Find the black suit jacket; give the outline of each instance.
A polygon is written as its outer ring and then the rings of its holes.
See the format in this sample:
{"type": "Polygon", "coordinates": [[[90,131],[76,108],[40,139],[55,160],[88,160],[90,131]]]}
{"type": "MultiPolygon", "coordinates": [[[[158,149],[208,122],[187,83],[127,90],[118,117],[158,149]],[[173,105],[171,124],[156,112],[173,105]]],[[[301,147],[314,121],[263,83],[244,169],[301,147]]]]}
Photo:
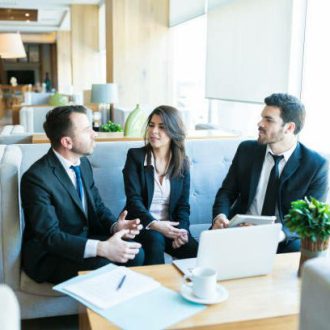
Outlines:
{"type": "MultiPolygon", "coordinates": [[[[123,171],[126,196],[127,199],[126,204],[129,219],[136,218],[140,218],[145,228],[151,221],[155,220],[149,211],[154,192],[154,166],[144,166],[146,151],[146,147],[141,148],[133,148],[128,151],[126,162],[123,171]]],[[[179,222],[178,228],[182,228],[189,231],[189,223],[190,207],[189,203],[190,177],[189,168],[187,168],[183,174],[183,176],[170,179],[170,184],[171,188],[169,206],[169,220],[179,222]]]]}
{"type": "MultiPolygon", "coordinates": [[[[216,196],[213,208],[213,217],[221,213],[225,214],[229,219],[236,214],[244,214],[248,211],[255,196],[266,152],[266,145],[262,145],[255,141],[244,141],[239,146],[233,160],[232,164],[226,177],[216,196]]],[[[298,143],[296,148],[286,164],[280,177],[280,182],[278,194],[278,207],[280,219],[283,225],[283,218],[288,212],[292,201],[312,196],[320,200],[325,201],[327,195],[328,185],[328,163],[321,155],[307,148],[303,144],[298,143]]],[[[284,229],[287,235],[291,235],[284,225],[284,229]]]]}
{"type": "Polygon", "coordinates": [[[68,175],[51,148],[48,153],[31,166],[23,176],[21,182],[21,196],[25,219],[25,227],[23,239],[23,266],[27,273],[35,279],[44,278],[45,273],[49,274],[54,266],[54,256],[71,260],[79,263],[83,258],[86,242],[89,237],[98,236],[110,237],[110,227],[117,220],[109,209],[105,207],[95,186],[91,166],[87,158],[81,158],[81,169],[83,182],[87,203],[87,213],[83,209],[78,194],[68,175]]]}

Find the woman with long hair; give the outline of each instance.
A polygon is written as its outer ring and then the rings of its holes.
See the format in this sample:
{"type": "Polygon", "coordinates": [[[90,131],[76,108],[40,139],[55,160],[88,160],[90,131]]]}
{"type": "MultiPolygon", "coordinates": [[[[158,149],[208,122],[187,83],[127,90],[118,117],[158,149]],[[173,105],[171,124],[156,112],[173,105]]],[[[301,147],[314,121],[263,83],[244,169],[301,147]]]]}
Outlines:
{"type": "Polygon", "coordinates": [[[128,213],[128,218],[140,218],[144,228],[136,238],[142,244],[145,254],[145,265],[164,263],[164,251],[177,258],[190,258],[196,256],[198,244],[191,235],[189,229],[189,220],[190,210],[189,199],[190,183],[189,162],[185,152],[185,132],[182,120],[177,109],[165,105],[155,108],[148,117],[145,135],[145,146],[141,148],[133,148],[128,151],[126,162],[123,171],[127,201],[126,206],[128,213]]]}

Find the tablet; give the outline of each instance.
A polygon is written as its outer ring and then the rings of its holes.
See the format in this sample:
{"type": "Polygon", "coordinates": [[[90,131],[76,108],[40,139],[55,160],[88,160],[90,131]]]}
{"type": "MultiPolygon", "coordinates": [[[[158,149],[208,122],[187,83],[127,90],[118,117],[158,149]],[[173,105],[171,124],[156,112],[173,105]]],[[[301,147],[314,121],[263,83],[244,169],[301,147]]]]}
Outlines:
{"type": "Polygon", "coordinates": [[[273,224],[275,222],[276,218],[275,216],[266,216],[250,215],[236,214],[230,221],[228,227],[234,227],[239,225],[243,223],[255,225],[269,224],[273,224]]]}

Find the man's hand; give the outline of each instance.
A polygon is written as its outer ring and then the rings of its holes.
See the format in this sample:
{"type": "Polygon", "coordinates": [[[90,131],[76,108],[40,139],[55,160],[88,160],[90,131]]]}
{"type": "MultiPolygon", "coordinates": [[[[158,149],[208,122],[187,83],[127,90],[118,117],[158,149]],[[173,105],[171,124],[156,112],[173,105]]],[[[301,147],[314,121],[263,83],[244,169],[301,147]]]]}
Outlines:
{"type": "Polygon", "coordinates": [[[120,214],[120,215],[114,229],[114,233],[120,231],[124,229],[128,230],[127,235],[126,233],[123,238],[132,239],[137,235],[139,234],[143,227],[140,223],[140,219],[126,220],[127,213],[127,209],[120,214]]]}
{"type": "Polygon", "coordinates": [[[181,229],[181,235],[173,240],[172,245],[173,249],[175,249],[179,248],[188,242],[188,233],[185,229],[181,229]]]}
{"type": "Polygon", "coordinates": [[[97,255],[108,259],[113,262],[121,263],[125,263],[129,260],[133,260],[141,247],[141,243],[123,241],[125,240],[121,239],[130,232],[128,231],[130,230],[124,229],[119,231],[107,240],[98,242],[97,247],[97,255]]]}
{"type": "Polygon", "coordinates": [[[229,221],[226,216],[227,215],[221,214],[220,214],[216,216],[213,221],[212,229],[220,229],[227,228],[229,223],[229,221]]]}
{"type": "Polygon", "coordinates": [[[169,238],[174,239],[181,236],[181,230],[174,227],[179,225],[179,222],[167,221],[155,221],[150,224],[149,228],[153,230],[157,231],[164,235],[165,237],[169,238]]]}

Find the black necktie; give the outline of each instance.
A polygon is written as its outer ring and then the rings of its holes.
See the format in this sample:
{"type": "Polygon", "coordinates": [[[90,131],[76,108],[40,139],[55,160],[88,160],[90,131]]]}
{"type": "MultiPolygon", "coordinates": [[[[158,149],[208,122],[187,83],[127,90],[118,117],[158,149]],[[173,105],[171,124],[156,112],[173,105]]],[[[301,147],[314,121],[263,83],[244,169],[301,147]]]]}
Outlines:
{"type": "Polygon", "coordinates": [[[73,166],[73,165],[69,167],[75,172],[76,178],[76,189],[80,199],[82,202],[83,204],[83,195],[84,197],[83,185],[82,181],[81,172],[80,166],[73,166]]]}
{"type": "Polygon", "coordinates": [[[274,165],[270,173],[266,192],[262,210],[262,215],[275,215],[275,210],[277,199],[279,184],[279,165],[280,161],[285,157],[282,155],[279,156],[271,154],[274,160],[274,165]]]}

